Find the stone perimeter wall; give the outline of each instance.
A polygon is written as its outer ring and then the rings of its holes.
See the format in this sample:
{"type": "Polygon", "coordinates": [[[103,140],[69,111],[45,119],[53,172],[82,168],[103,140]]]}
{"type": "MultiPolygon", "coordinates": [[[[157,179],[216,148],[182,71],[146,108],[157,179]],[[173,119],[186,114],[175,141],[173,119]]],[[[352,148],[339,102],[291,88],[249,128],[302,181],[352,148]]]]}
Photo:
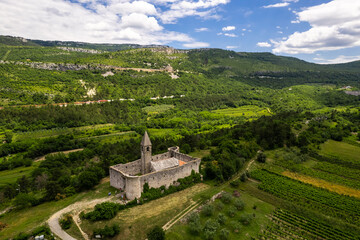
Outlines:
{"type": "Polygon", "coordinates": [[[140,176],[129,176],[128,173],[133,175],[138,174],[141,170],[141,160],[137,160],[133,162],[125,164],[121,164],[110,167],[110,183],[114,188],[125,190],[126,196],[129,200],[133,200],[135,198],[140,198],[145,183],[148,183],[149,187],[158,188],[164,185],[164,186],[168,187],[176,183],[179,178],[183,178],[189,176],[193,170],[198,174],[201,161],[201,159],[192,157],[169,148],[169,152],[162,154],[156,155],[152,157],[152,161],[159,161],[170,157],[174,157],[178,159],[187,163],[181,166],[176,167],[156,172],[150,173],[140,176]]]}

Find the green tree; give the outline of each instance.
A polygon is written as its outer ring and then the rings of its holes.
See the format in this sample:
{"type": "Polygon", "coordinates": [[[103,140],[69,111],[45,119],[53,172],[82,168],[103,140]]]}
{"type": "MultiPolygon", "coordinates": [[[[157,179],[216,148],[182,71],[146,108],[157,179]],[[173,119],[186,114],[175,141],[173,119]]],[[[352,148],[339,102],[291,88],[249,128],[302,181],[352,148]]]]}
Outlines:
{"type": "Polygon", "coordinates": [[[48,181],[45,187],[46,192],[45,195],[45,199],[48,200],[54,200],[57,195],[57,194],[62,192],[62,188],[61,187],[57,182],[53,181],[48,181]]]}
{"type": "Polygon", "coordinates": [[[205,239],[209,240],[214,239],[216,232],[219,226],[219,224],[218,222],[211,219],[207,220],[204,226],[204,230],[203,228],[205,239]]]}
{"type": "Polygon", "coordinates": [[[234,202],[234,206],[235,206],[238,211],[239,209],[239,211],[244,209],[245,205],[245,203],[240,199],[236,199],[234,202]]]}
{"type": "Polygon", "coordinates": [[[222,230],[221,228],[219,235],[221,240],[225,240],[229,239],[229,234],[230,234],[229,230],[228,230],[224,228],[222,230]]]}
{"type": "Polygon", "coordinates": [[[261,163],[265,163],[266,161],[266,155],[262,152],[260,152],[257,156],[257,161],[261,163]]]}
{"type": "Polygon", "coordinates": [[[159,226],[155,226],[147,235],[148,240],[164,240],[165,238],[165,233],[163,229],[159,226]]]}
{"type": "Polygon", "coordinates": [[[17,208],[21,209],[26,208],[32,206],[32,205],[36,199],[34,197],[27,193],[21,193],[17,195],[14,202],[17,207],[17,208]]]}
{"type": "Polygon", "coordinates": [[[13,138],[13,135],[12,131],[7,130],[6,132],[5,130],[5,139],[6,143],[11,143],[13,138]]]}
{"type": "Polygon", "coordinates": [[[98,182],[98,178],[96,174],[94,172],[90,171],[85,171],[80,174],[78,179],[79,181],[79,188],[85,190],[90,189],[95,186],[98,182]]]}

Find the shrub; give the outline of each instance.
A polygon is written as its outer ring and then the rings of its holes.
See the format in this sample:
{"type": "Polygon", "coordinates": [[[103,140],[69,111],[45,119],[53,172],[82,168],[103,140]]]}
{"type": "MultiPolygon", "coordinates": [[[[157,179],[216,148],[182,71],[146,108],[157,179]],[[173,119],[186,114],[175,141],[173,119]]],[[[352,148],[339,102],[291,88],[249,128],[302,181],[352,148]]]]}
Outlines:
{"type": "Polygon", "coordinates": [[[69,214],[65,216],[63,217],[65,218],[63,218],[59,221],[61,228],[65,230],[70,228],[73,222],[72,216],[69,214]]]}
{"type": "Polygon", "coordinates": [[[237,188],[240,184],[240,182],[238,178],[237,180],[235,180],[231,182],[230,183],[231,186],[237,188]]]}
{"type": "Polygon", "coordinates": [[[239,221],[244,225],[249,225],[251,222],[253,218],[254,217],[250,214],[245,214],[241,216],[240,217],[239,221]]]}
{"type": "Polygon", "coordinates": [[[237,209],[233,206],[232,206],[228,209],[228,213],[227,211],[229,217],[234,217],[236,215],[237,209]]]}
{"type": "Polygon", "coordinates": [[[237,221],[232,221],[230,224],[231,229],[235,232],[233,233],[239,233],[241,229],[241,223],[237,221]]]}
{"type": "Polygon", "coordinates": [[[204,216],[208,216],[208,217],[213,215],[214,211],[214,209],[213,205],[209,204],[207,204],[203,206],[201,212],[204,216]]]}
{"type": "Polygon", "coordinates": [[[245,182],[246,181],[248,177],[247,177],[246,173],[243,173],[240,178],[241,182],[245,182]]]}
{"type": "Polygon", "coordinates": [[[206,222],[203,230],[204,232],[205,239],[210,240],[214,238],[217,230],[219,226],[219,224],[215,221],[211,219],[207,220],[206,222]]]}
{"type": "Polygon", "coordinates": [[[81,173],[80,174],[78,179],[79,181],[79,188],[85,190],[90,189],[96,185],[99,181],[98,177],[95,172],[89,171],[88,170],[81,173]]]}
{"type": "Polygon", "coordinates": [[[231,194],[227,192],[223,193],[221,197],[221,201],[226,204],[227,204],[231,203],[233,198],[231,194]]]}
{"type": "Polygon", "coordinates": [[[228,230],[224,228],[222,230],[221,228],[219,235],[221,240],[225,240],[229,239],[229,234],[230,234],[228,230]]]}
{"type": "Polygon", "coordinates": [[[17,207],[17,208],[21,209],[29,207],[34,205],[38,205],[36,203],[38,202],[36,198],[32,195],[27,193],[21,193],[17,195],[14,202],[17,207]]]}
{"type": "Polygon", "coordinates": [[[120,231],[120,227],[118,225],[114,224],[114,225],[110,227],[106,225],[104,228],[100,229],[95,229],[93,233],[93,236],[100,235],[103,237],[108,238],[116,236],[120,231]]]}
{"type": "Polygon", "coordinates": [[[266,161],[266,155],[264,153],[260,152],[257,156],[257,161],[260,163],[265,163],[266,161]]]}
{"type": "Polygon", "coordinates": [[[199,216],[200,215],[196,214],[197,217],[194,218],[188,223],[190,232],[195,235],[197,235],[201,232],[202,228],[199,216]]]}
{"type": "Polygon", "coordinates": [[[191,213],[188,218],[187,220],[189,223],[192,222],[199,221],[200,219],[199,214],[194,212],[195,213],[191,213]]]}
{"type": "Polygon", "coordinates": [[[217,218],[217,222],[221,225],[224,225],[227,219],[227,218],[224,214],[220,213],[219,214],[217,218]]]}
{"type": "Polygon", "coordinates": [[[243,210],[245,206],[245,204],[241,199],[237,199],[234,201],[234,205],[238,211],[243,210]]]}
{"type": "Polygon", "coordinates": [[[85,219],[88,219],[92,221],[102,220],[106,220],[111,219],[116,215],[118,211],[124,208],[125,208],[125,206],[120,204],[109,202],[105,202],[96,205],[93,211],[82,215],[85,219]]]}
{"type": "Polygon", "coordinates": [[[220,211],[224,208],[224,204],[220,201],[216,201],[214,204],[216,209],[220,211]]]}
{"type": "Polygon", "coordinates": [[[69,186],[65,188],[64,191],[65,195],[68,197],[74,195],[76,193],[76,189],[72,186],[69,186]]]}
{"type": "Polygon", "coordinates": [[[164,240],[165,238],[165,233],[163,229],[159,226],[155,226],[147,235],[148,240],[164,240]]]}

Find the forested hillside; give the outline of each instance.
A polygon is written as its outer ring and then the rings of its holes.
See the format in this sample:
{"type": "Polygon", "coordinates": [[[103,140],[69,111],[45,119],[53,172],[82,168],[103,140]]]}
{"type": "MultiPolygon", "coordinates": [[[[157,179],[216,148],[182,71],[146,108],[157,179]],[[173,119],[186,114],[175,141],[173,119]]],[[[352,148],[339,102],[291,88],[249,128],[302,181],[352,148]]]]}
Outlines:
{"type": "MultiPolygon", "coordinates": [[[[106,181],[109,166],[132,161],[140,157],[139,146],[142,134],[147,130],[151,138],[154,153],[163,153],[169,146],[178,145],[182,152],[202,158],[201,171],[204,182],[198,184],[200,177],[196,175],[186,179],[176,188],[147,189],[146,195],[124,207],[106,205],[114,218],[99,222],[84,217],[94,215],[101,220],[101,205],[88,215],[83,215],[81,226],[90,237],[115,225],[120,226],[116,239],[137,239],[146,237],[146,232],[157,223],[165,224],[188,207],[187,203],[206,204],[198,214],[181,221],[166,233],[169,239],[203,239],[210,234],[215,239],[281,239],[290,233],[293,239],[335,239],[358,239],[360,210],[359,156],[360,95],[356,96],[360,87],[360,73],[359,62],[333,65],[320,65],[293,58],[274,55],[270,53],[250,53],[213,49],[179,50],[163,46],[122,45],[30,40],[0,35],[0,210],[5,212],[0,217],[0,238],[28,239],[34,231],[50,235],[46,227],[37,230],[52,214],[64,207],[84,199],[102,198],[115,191],[106,181]],[[165,206],[163,200],[167,204],[176,203],[172,211],[160,210],[159,215],[151,212],[156,207],[145,207],[151,204],[165,206]],[[207,200],[220,191],[231,193],[211,203],[207,200]],[[114,217],[118,211],[128,217],[128,223],[122,220],[124,215],[114,217]],[[140,218],[133,222],[132,211],[137,211],[140,218]],[[173,192],[185,190],[178,195],[173,192]]],[[[68,233],[79,237],[79,230],[69,219],[65,219],[69,225],[68,233]]]]}

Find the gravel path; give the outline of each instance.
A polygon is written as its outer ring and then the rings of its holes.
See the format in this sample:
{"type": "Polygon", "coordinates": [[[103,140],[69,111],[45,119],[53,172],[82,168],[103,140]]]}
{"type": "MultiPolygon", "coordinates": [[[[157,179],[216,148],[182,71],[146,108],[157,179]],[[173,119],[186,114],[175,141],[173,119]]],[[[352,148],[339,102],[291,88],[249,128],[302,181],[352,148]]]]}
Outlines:
{"type": "MultiPolygon", "coordinates": [[[[106,201],[110,201],[112,199],[108,197],[97,199],[90,201],[86,201],[86,200],[79,202],[77,202],[62,209],[51,216],[47,221],[51,231],[61,239],[66,240],[77,240],[71,236],[62,229],[59,223],[59,218],[60,220],[61,216],[65,214],[73,211],[80,212],[85,209],[94,207],[95,205],[106,201]]],[[[88,239],[87,235],[85,233],[84,239],[88,239]]],[[[83,233],[80,228],[81,233],[84,234],[83,233]]]]}

